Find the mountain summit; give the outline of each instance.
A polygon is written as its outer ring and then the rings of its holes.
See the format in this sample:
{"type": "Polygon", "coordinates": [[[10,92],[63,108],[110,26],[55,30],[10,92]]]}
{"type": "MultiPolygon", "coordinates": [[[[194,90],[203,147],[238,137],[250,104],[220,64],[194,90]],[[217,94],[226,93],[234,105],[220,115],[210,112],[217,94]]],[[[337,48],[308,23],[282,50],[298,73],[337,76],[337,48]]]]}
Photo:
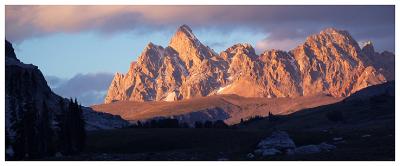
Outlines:
{"type": "Polygon", "coordinates": [[[368,86],[382,83],[394,79],[394,54],[388,52],[378,53],[373,50],[372,42],[361,48],[347,31],[332,28],[328,28],[316,34],[307,37],[304,43],[289,51],[273,50],[267,50],[258,56],[250,44],[236,44],[218,54],[198,40],[189,26],[181,25],[171,39],[169,44],[166,48],[150,43],[143,51],[135,64],[130,67],[127,74],[116,74],[111,84],[105,99],[105,103],[123,100],[136,101],[171,101],[218,94],[234,94],[247,97],[286,97],[309,96],[323,93],[338,97],[344,97],[368,86]]]}

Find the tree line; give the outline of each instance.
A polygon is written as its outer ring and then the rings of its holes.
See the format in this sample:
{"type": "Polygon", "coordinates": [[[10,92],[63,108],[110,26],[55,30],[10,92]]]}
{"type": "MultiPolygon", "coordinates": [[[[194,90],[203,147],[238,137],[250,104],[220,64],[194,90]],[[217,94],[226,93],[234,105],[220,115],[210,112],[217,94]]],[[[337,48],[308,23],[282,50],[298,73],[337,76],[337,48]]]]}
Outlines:
{"type": "Polygon", "coordinates": [[[85,129],[85,119],[84,121],[82,106],[78,104],[77,100],[70,99],[69,102],[65,102],[64,99],[60,99],[58,103],[59,111],[51,110],[47,102],[43,101],[41,105],[37,106],[33,100],[28,101],[24,101],[21,105],[17,105],[15,99],[10,99],[10,127],[11,131],[6,133],[6,147],[12,147],[12,155],[6,156],[8,160],[25,160],[38,159],[49,156],[52,156],[58,153],[65,155],[75,154],[83,150],[85,143],[86,136],[85,129]]]}
{"type": "Polygon", "coordinates": [[[186,122],[180,121],[178,119],[172,118],[161,118],[159,119],[154,119],[146,121],[137,121],[135,125],[134,123],[132,126],[134,128],[229,128],[229,127],[223,120],[211,121],[197,121],[193,124],[190,124],[186,122]]]}

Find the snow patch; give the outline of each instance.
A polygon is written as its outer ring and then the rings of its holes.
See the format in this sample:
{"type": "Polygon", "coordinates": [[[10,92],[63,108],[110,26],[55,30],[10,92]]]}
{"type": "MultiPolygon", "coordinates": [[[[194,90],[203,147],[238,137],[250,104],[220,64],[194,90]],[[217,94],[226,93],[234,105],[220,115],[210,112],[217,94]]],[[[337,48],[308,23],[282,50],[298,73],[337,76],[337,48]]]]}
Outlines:
{"type": "Polygon", "coordinates": [[[217,94],[219,94],[225,89],[231,86],[231,84],[228,85],[223,87],[221,87],[217,90],[217,94]]]}
{"type": "Polygon", "coordinates": [[[170,92],[164,100],[165,101],[169,101],[167,102],[174,101],[175,101],[176,96],[176,92],[174,91],[172,92],[170,92]]]}
{"type": "Polygon", "coordinates": [[[372,45],[372,41],[362,41],[364,42],[360,42],[359,45],[361,48],[362,48],[368,45],[372,45]]]}

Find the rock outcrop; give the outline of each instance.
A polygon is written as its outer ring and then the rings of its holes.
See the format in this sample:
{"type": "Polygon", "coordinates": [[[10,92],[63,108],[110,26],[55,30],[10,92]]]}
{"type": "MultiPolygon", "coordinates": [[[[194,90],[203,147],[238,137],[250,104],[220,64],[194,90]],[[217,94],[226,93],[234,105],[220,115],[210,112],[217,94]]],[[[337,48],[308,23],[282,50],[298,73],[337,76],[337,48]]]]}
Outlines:
{"type": "MultiPolygon", "coordinates": [[[[67,106],[68,99],[65,99],[52,92],[38,67],[31,64],[25,64],[18,60],[11,43],[6,40],[5,43],[5,112],[6,130],[11,133],[10,125],[15,122],[10,118],[19,110],[23,110],[26,103],[31,103],[39,112],[43,107],[43,103],[46,103],[50,111],[48,115],[54,119],[58,113],[59,113],[67,108],[61,106],[60,102],[67,106]]],[[[105,129],[120,128],[128,125],[128,122],[122,119],[117,115],[112,115],[107,113],[95,112],[91,108],[83,107],[83,113],[86,123],[86,130],[92,130],[105,129]]]]}
{"type": "Polygon", "coordinates": [[[294,142],[285,131],[274,131],[270,136],[260,141],[258,145],[257,144],[257,148],[254,152],[254,154],[260,157],[265,157],[277,155],[299,155],[312,154],[324,152],[328,152],[333,150],[336,149],[336,146],[323,142],[317,145],[312,145],[314,144],[296,147],[296,146],[294,142]]]}
{"type": "Polygon", "coordinates": [[[124,100],[135,101],[172,101],[219,94],[235,94],[247,97],[286,97],[309,96],[323,93],[338,97],[345,97],[359,90],[369,86],[382,83],[394,79],[394,54],[387,52],[377,53],[370,42],[361,48],[347,31],[328,28],[317,34],[309,36],[304,43],[290,51],[274,50],[267,50],[258,56],[250,44],[237,44],[218,54],[200,42],[187,25],[181,25],[173,36],[169,44],[166,48],[151,43],[145,48],[135,64],[131,65],[127,74],[116,74],[110,86],[105,103],[124,100]]]}

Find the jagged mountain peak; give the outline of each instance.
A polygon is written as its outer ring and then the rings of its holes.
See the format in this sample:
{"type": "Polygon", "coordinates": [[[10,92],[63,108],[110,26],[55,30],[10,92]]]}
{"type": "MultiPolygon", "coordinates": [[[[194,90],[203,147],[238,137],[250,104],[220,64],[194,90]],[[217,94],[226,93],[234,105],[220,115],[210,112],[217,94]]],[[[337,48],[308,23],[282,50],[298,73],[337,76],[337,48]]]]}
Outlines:
{"type": "Polygon", "coordinates": [[[361,50],[360,46],[357,42],[348,32],[344,30],[340,30],[333,28],[328,28],[323,30],[316,34],[307,37],[305,43],[301,45],[295,49],[290,52],[298,51],[300,49],[304,49],[304,51],[309,51],[318,52],[314,55],[319,55],[320,58],[325,57],[325,58],[330,57],[344,56],[351,59],[355,63],[360,58],[358,54],[361,50]]]}
{"type": "Polygon", "coordinates": [[[179,57],[183,62],[187,69],[190,69],[201,64],[201,63],[204,59],[208,59],[216,55],[216,53],[208,47],[202,44],[192,32],[192,31],[189,26],[185,25],[181,25],[171,39],[169,45],[177,54],[179,57]]]}
{"type": "Polygon", "coordinates": [[[178,29],[178,31],[189,33],[192,33],[192,29],[186,24],[181,25],[178,29]]]}
{"type": "Polygon", "coordinates": [[[255,53],[254,49],[251,44],[245,43],[238,43],[228,48],[227,51],[230,50],[240,50],[238,49],[243,50],[248,50],[250,52],[254,52],[255,55],[255,53]]]}
{"type": "Polygon", "coordinates": [[[320,31],[320,34],[325,33],[327,33],[330,34],[328,33],[332,34],[345,32],[345,31],[337,29],[337,28],[332,27],[328,27],[320,31]]]}
{"type": "Polygon", "coordinates": [[[182,25],[177,29],[170,42],[170,46],[175,44],[175,42],[178,42],[183,40],[187,40],[193,42],[198,42],[194,44],[200,44],[200,43],[197,38],[192,31],[192,30],[188,25],[184,24],[185,25],[182,25]]]}
{"type": "Polygon", "coordinates": [[[337,42],[341,41],[340,40],[344,41],[348,41],[352,42],[349,44],[353,44],[356,43],[355,41],[348,31],[338,29],[331,27],[330,27],[321,31],[317,34],[312,35],[308,37],[307,37],[306,41],[307,41],[311,39],[318,40],[333,40],[337,42]]]}
{"type": "Polygon", "coordinates": [[[286,51],[278,49],[268,49],[266,50],[262,53],[259,55],[267,54],[273,52],[277,52],[278,53],[282,52],[286,52],[286,51]]]}
{"type": "Polygon", "coordinates": [[[163,56],[164,48],[162,46],[154,44],[151,42],[149,42],[138,58],[138,59],[137,63],[141,63],[147,59],[154,59],[156,58],[157,60],[161,58],[163,56]]]}
{"type": "Polygon", "coordinates": [[[255,50],[250,44],[246,43],[238,43],[228,48],[220,54],[222,58],[223,57],[226,60],[230,59],[236,55],[245,55],[253,59],[257,58],[257,56],[255,50]]]}
{"type": "Polygon", "coordinates": [[[350,40],[354,40],[348,31],[344,30],[331,27],[327,27],[329,28],[326,28],[321,31],[320,31],[319,35],[337,36],[341,36],[345,38],[350,40]]]}
{"type": "Polygon", "coordinates": [[[285,57],[289,59],[292,59],[293,57],[292,55],[285,51],[278,49],[268,49],[270,50],[265,50],[264,52],[260,54],[259,59],[263,61],[268,58],[268,59],[271,58],[276,58],[277,56],[281,57],[285,57]]]}
{"type": "MultiPolygon", "coordinates": [[[[177,30],[166,49],[149,43],[147,51],[143,52],[141,57],[144,61],[139,60],[134,70],[129,70],[130,75],[121,79],[117,77],[110,87],[105,103],[121,100],[143,101],[164,100],[168,95],[175,100],[187,99],[193,97],[206,96],[217,94],[235,94],[250,97],[284,97],[307,96],[324,93],[337,97],[347,96],[362,88],[385,81],[385,79],[375,67],[370,65],[368,56],[360,56],[360,47],[347,31],[332,28],[328,28],[308,37],[303,44],[288,52],[274,49],[264,51],[260,56],[256,54],[255,49],[248,43],[238,43],[221,52],[219,56],[210,48],[202,44],[195,36],[188,25],[182,25],[177,30]]],[[[386,76],[391,77],[392,72],[387,72],[386,76]]],[[[389,65],[383,64],[381,69],[389,65]]]]}
{"type": "Polygon", "coordinates": [[[146,46],[143,52],[144,52],[151,49],[157,49],[164,48],[162,46],[154,44],[155,43],[149,42],[146,46]]]}
{"type": "Polygon", "coordinates": [[[369,40],[361,43],[362,46],[360,47],[365,47],[371,45],[369,46],[373,46],[373,42],[369,40]]]}
{"type": "Polygon", "coordinates": [[[362,50],[361,48],[362,52],[363,52],[368,55],[372,55],[375,54],[374,46],[373,45],[372,41],[365,41],[367,42],[363,42],[362,45],[362,50]]]}

